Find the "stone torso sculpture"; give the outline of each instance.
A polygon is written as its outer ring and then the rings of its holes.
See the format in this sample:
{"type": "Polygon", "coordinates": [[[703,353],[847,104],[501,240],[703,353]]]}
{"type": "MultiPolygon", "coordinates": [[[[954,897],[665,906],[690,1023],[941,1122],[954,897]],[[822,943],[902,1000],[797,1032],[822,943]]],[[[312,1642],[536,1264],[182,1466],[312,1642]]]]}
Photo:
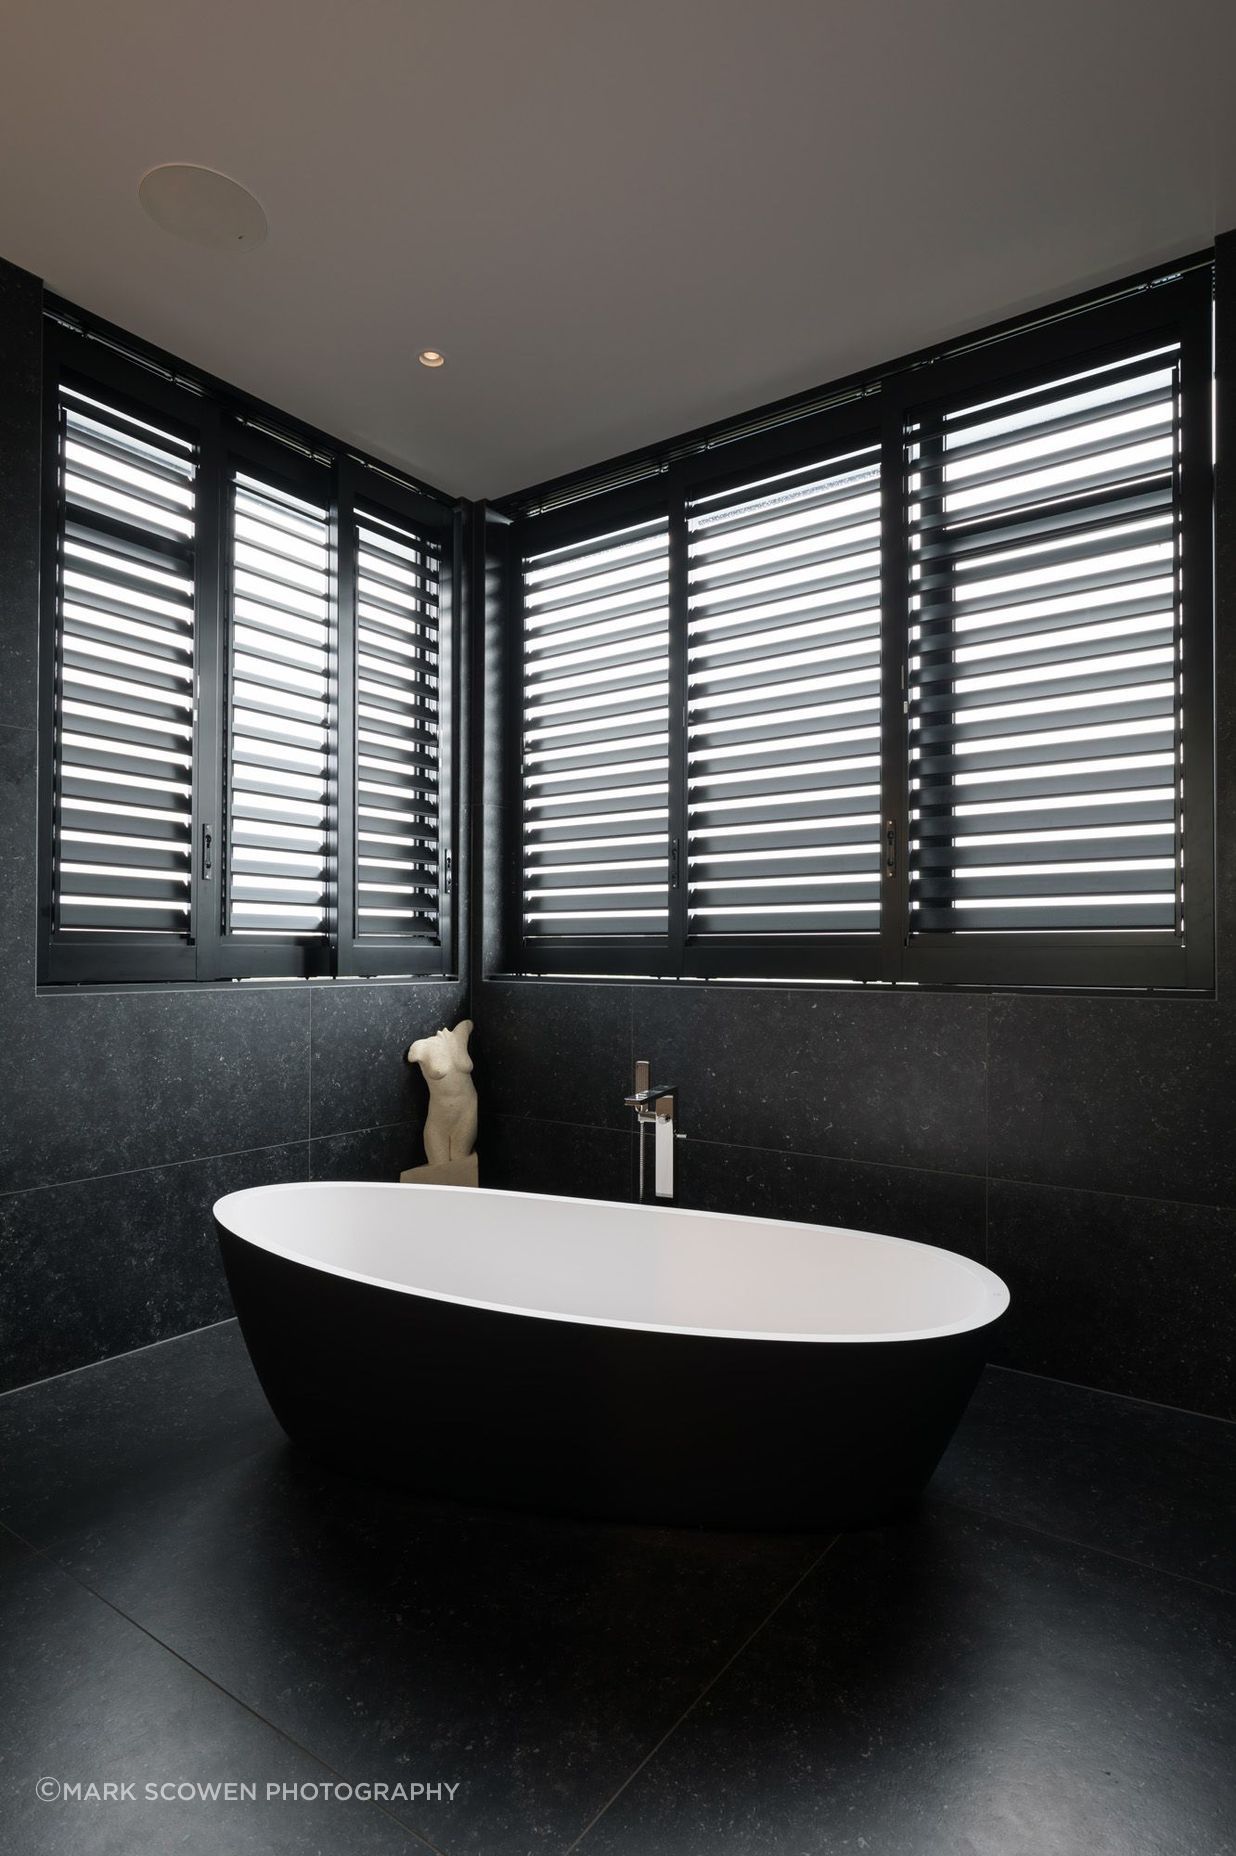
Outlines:
{"type": "Polygon", "coordinates": [[[467,1019],[450,1030],[445,1029],[413,1043],[407,1051],[407,1061],[420,1067],[428,1085],[430,1101],[424,1132],[425,1157],[432,1168],[466,1160],[473,1152],[477,1127],[477,1099],[472,1077],[472,1062],[468,1052],[468,1039],[474,1025],[467,1019]]]}

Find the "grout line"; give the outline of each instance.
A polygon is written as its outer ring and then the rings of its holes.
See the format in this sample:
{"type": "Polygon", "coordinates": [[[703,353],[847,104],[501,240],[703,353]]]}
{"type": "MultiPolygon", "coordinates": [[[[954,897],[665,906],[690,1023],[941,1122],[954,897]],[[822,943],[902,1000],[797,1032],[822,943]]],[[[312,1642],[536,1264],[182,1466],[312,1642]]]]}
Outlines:
{"type": "Polygon", "coordinates": [[[237,1322],[234,1314],[203,1326],[185,1331],[115,1354],[111,1354],[70,1369],[0,1391],[0,1398],[52,1384],[64,1378],[112,1364],[148,1351],[212,1331],[237,1322]]]}
{"type": "Polygon", "coordinates": [[[308,1056],[306,1085],[307,1089],[307,1139],[312,1142],[314,1135],[314,1075],[315,1071],[314,1050],[314,1005],[313,990],[309,994],[307,1046],[308,1056]]]}
{"type": "Polygon", "coordinates": [[[1162,1578],[1167,1578],[1230,1599],[1236,1596],[1236,1588],[1222,1585],[1117,1551],[1111,1548],[1012,1517],[1002,1512],[976,1507],[954,1498],[941,1496],[934,1498],[936,1508],[947,1508],[983,1522],[992,1522],[1084,1552],[1098,1555],[1162,1578]]]}
{"type": "Polygon", "coordinates": [[[105,1173],[89,1174],[43,1182],[39,1184],[6,1189],[0,1193],[0,1199],[18,1198],[31,1193],[53,1191],[61,1187],[88,1184],[177,1168],[205,1164],[218,1160],[254,1154],[274,1152],[310,1145],[310,1139],[306,1136],[283,1142],[270,1143],[255,1147],[196,1155],[105,1173]]]}
{"type": "Polygon", "coordinates": [[[580,1846],[595,1826],[729,1670],[752,1642],[817,1569],[841,1537],[835,1535],[806,1567],[664,1733],[659,1738],[563,1852],[563,1856],[568,1856],[580,1846]]]}
{"type": "Polygon", "coordinates": [[[1011,1373],[1064,1386],[1106,1398],[1116,1399],[1182,1415],[1189,1418],[1226,1425],[1236,1424],[1236,1419],[1229,1419],[1219,1414],[1197,1410],[1118,1391],[1076,1380],[1065,1379],[1055,1375],[1009,1366],[999,1362],[987,1362],[988,1367],[992,1370],[1011,1373]]]}
{"type": "Polygon", "coordinates": [[[410,1127],[411,1123],[406,1117],[387,1122],[362,1124],[354,1127],[333,1130],[329,1133],[315,1134],[309,1137],[309,1144],[318,1144],[342,1137],[361,1133],[384,1132],[394,1128],[410,1127]]]}
{"type": "MultiPolygon", "coordinates": [[[[685,1136],[686,1144],[704,1148],[721,1148],[729,1151],[765,1154],[777,1158],[791,1158],[886,1172],[921,1174],[930,1178],[983,1180],[983,1173],[952,1169],[941,1169],[856,1158],[843,1155],[780,1147],[770,1147],[748,1142],[718,1141],[692,1134],[685,1136]]],[[[496,1109],[493,1117],[513,1123],[574,1128],[611,1134],[627,1132],[625,1128],[597,1122],[576,1122],[559,1117],[535,1116],[496,1109]]]]}
{"type": "MultiPolygon", "coordinates": [[[[345,1783],[352,1783],[344,1772],[206,1672],[117,1603],[90,1584],[77,1573],[6,1523],[0,1523],[2,1529],[58,1574],[66,1578],[136,1630],[211,1688],[265,1726],[287,1744],[345,1783]]],[[[434,1856],[445,1856],[442,1851],[383,1805],[370,1799],[371,1805],[417,1844],[434,1852],[434,1856]]]]}
{"type": "Polygon", "coordinates": [[[719,1141],[693,1135],[686,1138],[699,1147],[722,1147],[733,1151],[763,1153],[778,1157],[787,1157],[887,1172],[909,1172],[936,1178],[982,1179],[985,1174],[961,1169],[927,1167],[899,1162],[880,1161],[840,1154],[781,1147],[771,1147],[749,1142],[719,1141]]]}
{"type": "Polygon", "coordinates": [[[984,1253],[983,1259],[985,1266],[990,1267],[991,1238],[990,1226],[991,1172],[991,1113],[990,1108],[991,1086],[991,999],[988,995],[984,1020],[983,1117],[984,1191],[984,1219],[983,1223],[984,1253]]]}

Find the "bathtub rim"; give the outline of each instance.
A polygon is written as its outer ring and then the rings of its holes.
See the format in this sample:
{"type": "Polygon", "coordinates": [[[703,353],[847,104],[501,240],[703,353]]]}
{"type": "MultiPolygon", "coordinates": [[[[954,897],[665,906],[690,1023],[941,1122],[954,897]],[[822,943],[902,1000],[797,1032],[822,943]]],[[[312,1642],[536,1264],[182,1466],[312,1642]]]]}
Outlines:
{"type": "Polygon", "coordinates": [[[605,1203],[634,1214],[670,1211],[685,1219],[747,1223],[753,1226],[830,1232],[847,1238],[934,1253],[972,1277],[982,1291],[995,1297],[994,1306],[983,1317],[910,1330],[854,1333],[784,1332],[697,1327],[572,1313],[492,1301],[423,1288],[320,1261],[286,1245],[247,1235],[226,1220],[225,1209],[236,1202],[274,1194],[350,1191],[440,1193],[462,1189],[400,1181],[301,1181],[276,1182],[240,1189],[216,1199],[211,1210],[216,1226],[231,1239],[312,1271],[392,1293],[491,1313],[580,1326],[655,1334],[685,1339],[866,1346],[938,1340],[979,1332],[1003,1318],[1012,1300],[1008,1286],[987,1266],[944,1247],[854,1228],[671,1206],[661,1206],[487,1187],[468,1188],[489,1198],[576,1206],[586,1210],[605,1203]]]}

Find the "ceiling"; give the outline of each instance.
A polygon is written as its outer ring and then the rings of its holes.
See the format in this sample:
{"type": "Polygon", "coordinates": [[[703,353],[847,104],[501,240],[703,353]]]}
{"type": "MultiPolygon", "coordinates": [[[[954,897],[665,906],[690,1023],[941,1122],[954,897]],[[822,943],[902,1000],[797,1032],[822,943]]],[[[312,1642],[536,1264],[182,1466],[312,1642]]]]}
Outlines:
{"type": "Polygon", "coordinates": [[[52,289],[259,396],[458,493],[495,496],[1196,249],[1236,223],[1236,7],[1224,0],[621,0],[7,0],[0,29],[0,254],[42,275],[52,289]],[[197,161],[239,179],[265,206],[270,238],[251,251],[202,250],[163,233],[138,208],[137,183],[153,164],[197,161]],[[448,363],[431,373],[415,357],[432,346],[448,363]]]}

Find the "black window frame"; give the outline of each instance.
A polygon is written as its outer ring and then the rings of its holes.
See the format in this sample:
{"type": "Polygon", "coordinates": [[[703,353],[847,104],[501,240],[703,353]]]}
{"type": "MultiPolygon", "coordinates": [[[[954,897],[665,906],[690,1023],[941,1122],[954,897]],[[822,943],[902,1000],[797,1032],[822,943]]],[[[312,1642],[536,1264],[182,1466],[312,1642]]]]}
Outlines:
{"type": "Polygon", "coordinates": [[[506,499],[496,508],[510,520],[500,572],[506,593],[503,783],[521,801],[507,808],[501,970],[510,973],[689,979],[827,980],[985,988],[1210,990],[1214,981],[1214,646],[1212,400],[1213,268],[1209,260],[1096,301],[1079,301],[1033,322],[974,337],[962,350],[921,357],[852,385],[823,410],[770,409],[764,430],[696,436],[611,466],[610,488],[599,470],[506,499]],[[998,394],[1160,340],[1179,343],[1186,401],[1179,469],[1179,510],[1189,568],[1180,635],[1186,660],[1181,748],[1188,801],[1179,830],[1190,877],[1184,888],[1183,930],[1035,931],[929,937],[910,933],[910,743],[908,701],[911,587],[907,433],[915,415],[937,404],[998,394]],[[874,440],[881,447],[881,831],[883,894],[879,933],[860,935],[691,936],[686,930],[686,505],[692,493],[726,488],[874,440]],[[529,555],[661,513],[670,523],[670,841],[678,840],[678,882],[671,890],[669,932],[663,936],[526,937],[522,930],[522,560],[529,555]]]}
{"type": "Polygon", "coordinates": [[[43,519],[40,554],[38,941],[37,982],[42,987],[154,986],[316,978],[451,977],[456,971],[460,905],[453,877],[459,839],[461,577],[466,507],[313,430],[86,319],[52,310],[45,320],[44,371],[43,519]],[[59,935],[56,914],[56,724],[58,695],[61,387],[72,386],[193,442],[198,463],[194,569],[196,701],[194,713],[190,929],[185,939],[113,933],[59,935]],[[324,494],[329,511],[331,611],[329,678],[327,933],[318,938],[291,935],[251,940],[226,931],[227,826],[226,793],[230,611],[230,515],[233,468],[262,474],[296,493],[324,494]],[[439,788],[440,838],[437,936],[368,936],[355,933],[355,867],[349,851],[356,793],[352,722],[355,634],[354,582],[339,538],[350,533],[357,504],[380,511],[441,547],[439,788]]]}

